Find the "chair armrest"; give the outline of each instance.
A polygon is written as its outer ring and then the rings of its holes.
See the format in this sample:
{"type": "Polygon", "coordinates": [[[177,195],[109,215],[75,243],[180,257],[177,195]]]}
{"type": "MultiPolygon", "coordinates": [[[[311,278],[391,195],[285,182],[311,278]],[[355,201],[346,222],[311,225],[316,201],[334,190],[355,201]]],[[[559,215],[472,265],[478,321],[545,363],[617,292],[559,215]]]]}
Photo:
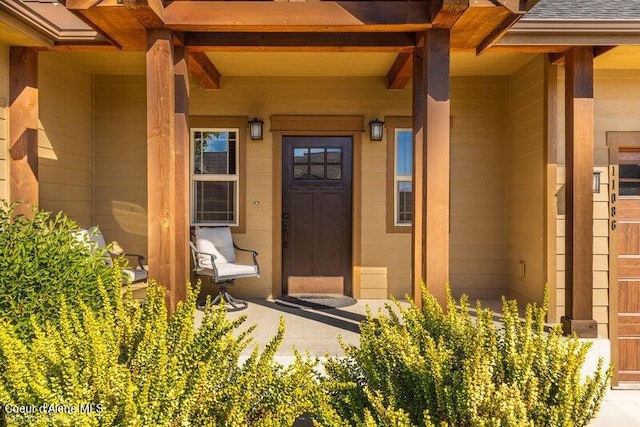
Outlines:
{"type": "Polygon", "coordinates": [[[193,261],[194,266],[193,270],[197,277],[200,268],[200,264],[198,261],[198,256],[207,256],[211,258],[211,263],[214,274],[214,279],[217,280],[218,276],[218,271],[215,263],[216,255],[209,253],[199,251],[194,243],[190,241],[189,243],[191,250],[193,261]]]}
{"type": "Polygon", "coordinates": [[[258,254],[256,251],[248,249],[241,248],[234,242],[233,241],[233,245],[235,249],[240,251],[252,253],[255,256],[259,255],[258,254]]]}
{"type": "Polygon", "coordinates": [[[142,269],[146,269],[144,267],[143,260],[146,258],[143,256],[138,254],[126,253],[121,253],[111,252],[110,250],[109,254],[114,257],[121,257],[119,256],[137,258],[137,262],[138,266],[142,269]]]}
{"type": "Polygon", "coordinates": [[[257,268],[258,274],[259,272],[259,265],[257,261],[258,252],[252,250],[240,248],[234,241],[233,244],[233,245],[236,250],[251,253],[252,255],[253,263],[257,268]]]}

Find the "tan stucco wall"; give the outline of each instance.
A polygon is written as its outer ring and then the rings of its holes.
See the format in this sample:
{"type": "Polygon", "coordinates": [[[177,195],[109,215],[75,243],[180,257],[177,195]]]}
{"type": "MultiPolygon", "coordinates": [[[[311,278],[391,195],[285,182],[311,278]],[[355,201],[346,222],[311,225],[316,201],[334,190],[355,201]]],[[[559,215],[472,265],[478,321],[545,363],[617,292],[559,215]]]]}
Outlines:
{"type": "Polygon", "coordinates": [[[95,186],[94,190],[95,204],[95,221],[100,227],[107,241],[116,240],[127,252],[147,255],[147,185],[146,136],[146,86],[144,77],[109,76],[95,75],[94,82],[95,186]]]}
{"type": "Polygon", "coordinates": [[[507,103],[507,79],[503,77],[454,77],[451,81],[451,102],[452,118],[451,141],[451,205],[450,238],[450,277],[452,292],[456,297],[464,292],[472,298],[495,299],[506,293],[505,248],[505,165],[504,161],[506,122],[505,118],[507,103]]]}
{"type": "MultiPolygon", "coordinates": [[[[233,292],[240,296],[267,296],[271,294],[273,251],[273,142],[270,126],[271,115],[363,115],[366,123],[375,117],[411,115],[411,89],[387,91],[383,78],[256,78],[224,77],[221,90],[211,91],[192,85],[190,114],[194,116],[256,116],[265,120],[265,137],[263,141],[246,143],[246,233],[234,236],[240,245],[256,249],[260,254],[261,278],[236,287],[233,292]]],[[[454,293],[466,292],[473,297],[496,298],[506,292],[504,211],[504,153],[506,94],[506,77],[453,77],[452,82],[452,161],[451,280],[454,293]]],[[[116,239],[130,252],[146,253],[146,102],[144,77],[95,76],[95,218],[109,240],[116,239]]],[[[361,223],[361,263],[363,280],[379,280],[378,272],[386,273],[386,291],[380,292],[372,285],[363,297],[386,296],[389,292],[401,297],[410,290],[410,235],[386,233],[386,138],[382,143],[369,141],[367,132],[362,138],[361,157],[361,216],[355,220],[361,223]]]]}
{"type": "Polygon", "coordinates": [[[538,56],[509,76],[508,83],[508,128],[506,148],[506,214],[508,295],[522,303],[541,302],[543,298],[544,286],[543,256],[544,182],[543,178],[544,164],[544,61],[542,56],[538,56]]]}
{"type": "Polygon", "coordinates": [[[54,212],[63,211],[82,226],[92,226],[93,197],[92,180],[92,78],[90,73],[62,59],[55,52],[40,52],[38,66],[39,104],[39,129],[38,140],[40,196],[40,208],[54,212]]]}
{"type": "Polygon", "coordinates": [[[9,47],[0,43],[0,200],[4,200],[8,199],[8,176],[9,172],[8,168],[8,149],[7,145],[8,135],[8,115],[9,93],[9,47]]]}

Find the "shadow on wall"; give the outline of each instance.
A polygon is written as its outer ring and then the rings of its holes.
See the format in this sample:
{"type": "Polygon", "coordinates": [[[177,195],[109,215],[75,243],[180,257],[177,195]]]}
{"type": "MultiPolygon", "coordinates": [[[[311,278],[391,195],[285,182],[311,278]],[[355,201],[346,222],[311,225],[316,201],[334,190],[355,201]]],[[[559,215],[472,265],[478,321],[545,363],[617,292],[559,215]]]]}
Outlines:
{"type": "Polygon", "coordinates": [[[138,205],[130,202],[120,201],[112,201],[112,215],[122,230],[128,233],[139,236],[147,236],[147,213],[145,209],[138,205]]]}

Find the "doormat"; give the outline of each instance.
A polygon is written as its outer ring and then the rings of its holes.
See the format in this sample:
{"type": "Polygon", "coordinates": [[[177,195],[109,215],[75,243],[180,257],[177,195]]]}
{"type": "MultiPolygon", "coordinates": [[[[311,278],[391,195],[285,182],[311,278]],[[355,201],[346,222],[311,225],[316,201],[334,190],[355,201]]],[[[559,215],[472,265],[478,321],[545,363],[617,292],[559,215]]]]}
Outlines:
{"type": "Polygon", "coordinates": [[[357,300],[348,296],[330,295],[298,295],[294,296],[284,295],[275,300],[276,303],[290,307],[302,309],[311,309],[318,310],[338,308],[342,308],[356,304],[357,300]]]}

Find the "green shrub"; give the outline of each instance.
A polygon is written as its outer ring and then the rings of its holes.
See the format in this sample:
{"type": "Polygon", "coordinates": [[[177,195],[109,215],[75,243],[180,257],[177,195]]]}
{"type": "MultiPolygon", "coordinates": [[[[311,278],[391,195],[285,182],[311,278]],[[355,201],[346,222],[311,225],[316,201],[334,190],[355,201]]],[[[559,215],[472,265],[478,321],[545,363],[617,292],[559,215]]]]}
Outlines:
{"type": "Polygon", "coordinates": [[[577,339],[564,337],[557,326],[545,333],[546,297],[543,308],[527,306],[524,321],[519,318],[516,302],[503,300],[503,318],[500,327],[494,324],[492,311],[477,306],[477,319],[472,319],[467,299],[463,297],[457,306],[449,293],[446,313],[423,287],[425,298],[422,311],[412,303],[407,308],[397,303],[375,317],[370,313],[361,327],[360,347],[345,346],[346,358],[330,360],[326,365],[328,378],[325,383],[337,411],[354,425],[433,426],[585,426],[597,413],[609,381],[611,370],[604,371],[601,360],[595,375],[582,381],[581,370],[589,345],[579,343],[577,339]]]}
{"type": "MultiPolygon", "coordinates": [[[[95,312],[82,302],[75,308],[63,301],[61,305],[60,322],[36,329],[36,335],[29,347],[19,339],[6,321],[0,325],[0,401],[12,409],[21,406],[35,409],[33,414],[5,414],[8,425],[42,425],[88,426],[103,425],[161,426],[185,425],[194,426],[291,426],[299,414],[312,411],[321,424],[340,425],[336,413],[329,405],[313,373],[316,361],[299,356],[291,366],[284,367],[274,362],[273,357],[283,337],[284,327],[282,321],[277,333],[260,353],[257,346],[246,361],[239,363],[241,351],[249,344],[252,327],[244,331],[236,330],[245,320],[226,321],[223,306],[207,307],[200,327],[194,332],[195,294],[190,289],[187,302],[179,304],[169,321],[164,301],[165,289],[151,284],[143,306],[132,301],[130,293],[113,305],[104,286],[99,286],[103,307],[95,312]],[[60,405],[64,408],[75,408],[75,413],[42,413],[43,405],[60,405]]],[[[113,286],[118,290],[121,284],[116,279],[113,286]]]]}
{"type": "Polygon", "coordinates": [[[52,217],[48,212],[34,210],[32,218],[14,214],[15,204],[0,204],[0,317],[11,321],[20,335],[27,336],[31,334],[29,317],[34,316],[38,324],[57,316],[60,296],[64,296],[69,301],[82,301],[92,308],[100,305],[100,299],[95,284],[98,279],[110,282],[112,277],[120,273],[103,262],[103,253],[97,252],[91,253],[87,247],[78,243],[71,231],[78,229],[78,225],[60,213],[52,217]]]}

